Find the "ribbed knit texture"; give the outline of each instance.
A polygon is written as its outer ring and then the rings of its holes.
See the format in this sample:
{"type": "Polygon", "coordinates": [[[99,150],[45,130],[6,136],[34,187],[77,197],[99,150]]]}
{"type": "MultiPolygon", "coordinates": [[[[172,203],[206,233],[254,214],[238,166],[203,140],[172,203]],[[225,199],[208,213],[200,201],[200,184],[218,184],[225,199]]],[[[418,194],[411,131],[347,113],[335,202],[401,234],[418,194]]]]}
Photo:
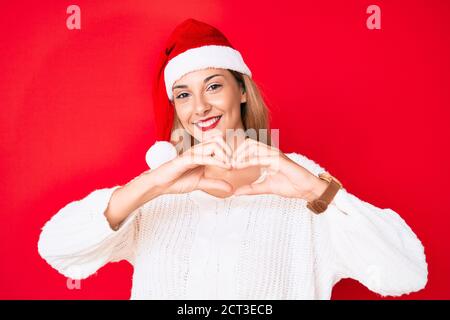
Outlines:
{"type": "MultiPolygon", "coordinates": [[[[74,279],[87,278],[108,262],[127,260],[134,266],[131,299],[330,299],[333,285],[343,278],[353,278],[371,290],[383,296],[395,296],[420,290],[426,286],[428,272],[423,246],[412,230],[398,214],[390,209],[380,209],[341,189],[328,209],[320,215],[316,215],[306,208],[306,200],[282,197],[271,194],[234,196],[222,199],[198,190],[184,194],[162,195],[146,203],[130,215],[116,232],[110,227],[104,213],[112,193],[118,186],[95,190],[81,200],[69,203],[50,219],[42,229],[38,245],[38,252],[52,267],[65,276],[74,279]]],[[[317,176],[325,170],[313,161],[298,153],[288,153],[288,157],[317,176]]]]}

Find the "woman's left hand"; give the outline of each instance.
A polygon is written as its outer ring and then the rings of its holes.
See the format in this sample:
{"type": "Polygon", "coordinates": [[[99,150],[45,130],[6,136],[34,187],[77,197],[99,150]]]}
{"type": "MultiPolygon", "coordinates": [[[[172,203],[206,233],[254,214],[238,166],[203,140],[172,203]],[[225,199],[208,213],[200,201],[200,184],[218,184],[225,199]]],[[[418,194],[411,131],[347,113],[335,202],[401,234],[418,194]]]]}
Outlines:
{"type": "Polygon", "coordinates": [[[244,140],[233,154],[232,165],[235,169],[240,169],[253,166],[265,167],[268,171],[265,179],[261,182],[242,186],[236,189],[234,195],[240,195],[245,194],[249,195],[262,194],[275,194],[286,197],[302,198],[308,201],[312,200],[319,196],[326,188],[326,182],[321,180],[306,169],[293,161],[277,148],[249,138],[244,140]]]}

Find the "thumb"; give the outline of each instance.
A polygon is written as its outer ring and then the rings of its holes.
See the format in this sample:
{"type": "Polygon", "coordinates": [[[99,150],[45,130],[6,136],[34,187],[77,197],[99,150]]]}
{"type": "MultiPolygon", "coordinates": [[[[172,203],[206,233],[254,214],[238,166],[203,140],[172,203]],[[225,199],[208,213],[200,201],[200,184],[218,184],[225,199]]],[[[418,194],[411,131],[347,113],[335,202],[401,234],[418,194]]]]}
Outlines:
{"type": "Polygon", "coordinates": [[[233,194],[237,195],[241,195],[245,194],[250,195],[254,195],[258,194],[267,193],[267,187],[266,189],[264,183],[253,183],[251,184],[242,186],[236,189],[235,193],[233,194]]]}
{"type": "Polygon", "coordinates": [[[198,189],[214,189],[229,192],[231,192],[233,188],[230,184],[223,180],[219,179],[204,178],[199,181],[199,182],[197,186],[198,189]]]}

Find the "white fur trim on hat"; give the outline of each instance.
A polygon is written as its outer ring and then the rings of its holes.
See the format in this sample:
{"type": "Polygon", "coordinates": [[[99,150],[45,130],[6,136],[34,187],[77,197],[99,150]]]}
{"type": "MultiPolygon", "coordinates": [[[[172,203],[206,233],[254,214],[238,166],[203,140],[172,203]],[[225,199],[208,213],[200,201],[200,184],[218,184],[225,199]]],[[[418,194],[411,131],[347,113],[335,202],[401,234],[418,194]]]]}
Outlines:
{"type": "Polygon", "coordinates": [[[169,61],[164,71],[165,84],[167,94],[170,100],[173,101],[172,87],[174,83],[184,75],[190,72],[207,68],[218,68],[229,69],[243,73],[251,77],[251,72],[245,63],[240,53],[236,50],[228,46],[212,45],[208,45],[191,49],[190,49],[176,56],[169,61]]]}
{"type": "Polygon", "coordinates": [[[177,157],[177,153],[176,149],[170,142],[164,141],[156,141],[149,149],[146,154],[145,158],[147,163],[149,167],[153,170],[157,168],[163,164],[177,157]]]}

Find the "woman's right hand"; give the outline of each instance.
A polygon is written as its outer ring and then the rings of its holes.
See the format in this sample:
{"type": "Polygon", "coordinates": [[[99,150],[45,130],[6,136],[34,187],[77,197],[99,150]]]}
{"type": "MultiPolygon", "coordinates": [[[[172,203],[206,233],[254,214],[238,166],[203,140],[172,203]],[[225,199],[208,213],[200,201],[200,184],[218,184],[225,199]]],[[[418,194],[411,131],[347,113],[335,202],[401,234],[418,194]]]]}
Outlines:
{"type": "Polygon", "coordinates": [[[223,180],[217,179],[206,178],[204,174],[205,166],[218,166],[227,169],[231,169],[231,158],[232,152],[231,148],[220,135],[207,141],[198,144],[190,148],[182,154],[154,169],[145,171],[122,187],[116,189],[112,195],[107,208],[104,213],[112,227],[115,231],[125,218],[132,212],[145,203],[158,196],[163,194],[186,193],[195,190],[213,189],[227,192],[231,192],[233,188],[230,184],[223,180]]]}
{"type": "Polygon", "coordinates": [[[228,170],[232,168],[231,163],[232,151],[231,147],[227,144],[221,135],[219,135],[193,146],[180,155],[149,172],[153,176],[161,194],[172,194],[187,193],[196,190],[214,189],[227,192],[231,192],[233,188],[230,184],[223,180],[217,179],[206,178],[204,174],[205,166],[217,166],[228,170]]]}

